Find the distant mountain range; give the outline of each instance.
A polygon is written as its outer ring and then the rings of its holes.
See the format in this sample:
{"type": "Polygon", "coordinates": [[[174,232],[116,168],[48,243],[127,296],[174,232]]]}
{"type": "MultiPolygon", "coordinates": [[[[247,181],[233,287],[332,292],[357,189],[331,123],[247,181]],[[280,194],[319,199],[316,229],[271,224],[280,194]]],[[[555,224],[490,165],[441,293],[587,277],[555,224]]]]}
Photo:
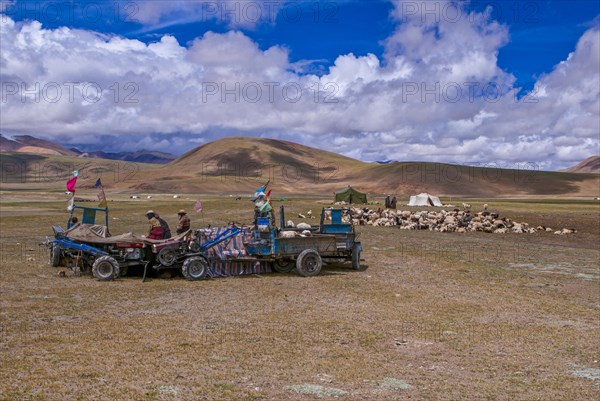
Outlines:
{"type": "Polygon", "coordinates": [[[0,135],[0,152],[31,153],[41,155],[52,155],[83,158],[96,158],[134,162],[158,164],[165,164],[169,163],[178,157],[168,153],[153,151],[142,150],[131,152],[120,152],[116,153],[100,151],[83,152],[75,148],[68,149],[62,146],[46,140],[27,135],[15,136],[12,140],[0,135]]]}

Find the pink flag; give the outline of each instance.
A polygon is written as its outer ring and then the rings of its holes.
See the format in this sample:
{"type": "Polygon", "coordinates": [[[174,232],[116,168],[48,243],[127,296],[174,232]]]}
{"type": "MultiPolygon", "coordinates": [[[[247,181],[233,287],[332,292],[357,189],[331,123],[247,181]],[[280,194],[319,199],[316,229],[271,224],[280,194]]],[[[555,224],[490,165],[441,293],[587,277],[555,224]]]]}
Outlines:
{"type": "Polygon", "coordinates": [[[196,213],[200,213],[202,210],[202,206],[200,201],[198,199],[195,203],[195,204],[194,208],[196,213]]]}
{"type": "Polygon", "coordinates": [[[77,180],[77,176],[75,176],[73,177],[67,181],[66,186],[67,191],[74,193],[75,191],[75,185],[77,180]]]}

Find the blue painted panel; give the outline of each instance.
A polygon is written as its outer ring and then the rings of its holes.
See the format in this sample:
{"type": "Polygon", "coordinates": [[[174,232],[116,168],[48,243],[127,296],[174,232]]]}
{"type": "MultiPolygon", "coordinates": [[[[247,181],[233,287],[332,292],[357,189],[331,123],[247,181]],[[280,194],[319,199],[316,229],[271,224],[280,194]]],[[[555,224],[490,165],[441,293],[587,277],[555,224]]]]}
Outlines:
{"type": "Polygon", "coordinates": [[[333,225],[338,224],[342,224],[342,212],[344,212],[340,209],[333,209],[332,211],[331,209],[332,223],[333,225]]]}
{"type": "Polygon", "coordinates": [[[352,226],[349,224],[343,224],[340,223],[336,224],[332,224],[324,225],[323,224],[322,233],[326,234],[345,233],[351,233],[352,231],[352,226]]]}

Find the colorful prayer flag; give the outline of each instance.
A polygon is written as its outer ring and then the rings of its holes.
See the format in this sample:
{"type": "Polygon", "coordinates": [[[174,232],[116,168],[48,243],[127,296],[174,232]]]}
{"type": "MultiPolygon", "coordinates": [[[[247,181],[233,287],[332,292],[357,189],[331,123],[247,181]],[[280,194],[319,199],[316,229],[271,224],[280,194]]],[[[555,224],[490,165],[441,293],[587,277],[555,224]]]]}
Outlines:
{"type": "Polygon", "coordinates": [[[269,203],[265,203],[258,209],[262,212],[268,212],[272,210],[272,208],[269,203]]]}
{"type": "Polygon", "coordinates": [[[200,213],[202,210],[202,206],[200,201],[198,199],[195,203],[194,209],[196,213],[200,213]]]}
{"type": "Polygon", "coordinates": [[[66,186],[67,191],[74,193],[75,191],[75,185],[77,180],[78,174],[78,170],[74,170],[73,173],[73,177],[67,181],[66,186]]]}
{"type": "Polygon", "coordinates": [[[74,193],[75,191],[75,185],[77,180],[77,176],[75,176],[73,177],[67,181],[66,186],[67,191],[74,193]]]}
{"type": "Polygon", "coordinates": [[[107,202],[105,194],[103,189],[101,187],[100,192],[97,197],[98,197],[99,202],[100,200],[98,207],[101,208],[107,208],[107,202]]]}

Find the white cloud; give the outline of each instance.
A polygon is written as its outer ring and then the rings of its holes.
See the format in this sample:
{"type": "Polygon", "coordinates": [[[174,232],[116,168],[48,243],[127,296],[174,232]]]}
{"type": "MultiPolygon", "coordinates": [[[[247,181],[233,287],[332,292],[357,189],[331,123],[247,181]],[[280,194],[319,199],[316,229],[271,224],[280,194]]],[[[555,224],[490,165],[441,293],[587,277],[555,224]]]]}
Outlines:
{"type": "MultiPolygon", "coordinates": [[[[574,52],[550,73],[539,78],[535,94],[516,101],[513,75],[497,67],[498,50],[508,41],[508,28],[490,19],[488,13],[466,13],[458,22],[417,12],[401,13],[407,2],[395,1],[397,29],[385,42],[385,56],[345,54],[339,56],[325,76],[299,75],[284,46],[262,49],[243,32],[207,33],[184,47],[168,35],[149,45],[130,39],[69,28],[45,29],[37,22],[16,23],[4,15],[1,27],[2,130],[6,133],[44,134],[77,142],[107,141],[105,135],[131,135],[132,139],[115,141],[115,148],[136,143],[160,150],[185,151],[188,143],[201,143],[206,138],[227,133],[265,135],[294,140],[300,137],[304,143],[365,159],[425,160],[454,162],[491,161],[500,163],[537,162],[545,166],[562,167],[599,151],[600,40],[598,27],[590,28],[581,38],[574,52]],[[490,81],[499,85],[503,95],[495,97],[490,81]],[[149,134],[161,135],[159,140],[149,141],[149,134]],[[59,99],[54,94],[58,87],[63,92],[59,99]]],[[[161,7],[154,22],[148,9],[148,23],[159,23],[169,2],[155,2],[161,7]]]]}
{"type": "Polygon", "coordinates": [[[170,0],[168,1],[143,1],[135,2],[135,9],[130,11],[132,18],[144,25],[146,30],[162,29],[170,26],[195,22],[205,22],[216,21],[225,24],[231,28],[237,29],[242,28],[251,29],[262,23],[274,23],[278,14],[285,5],[288,0],[273,1],[269,0],[222,0],[210,1],[170,0]]]}

